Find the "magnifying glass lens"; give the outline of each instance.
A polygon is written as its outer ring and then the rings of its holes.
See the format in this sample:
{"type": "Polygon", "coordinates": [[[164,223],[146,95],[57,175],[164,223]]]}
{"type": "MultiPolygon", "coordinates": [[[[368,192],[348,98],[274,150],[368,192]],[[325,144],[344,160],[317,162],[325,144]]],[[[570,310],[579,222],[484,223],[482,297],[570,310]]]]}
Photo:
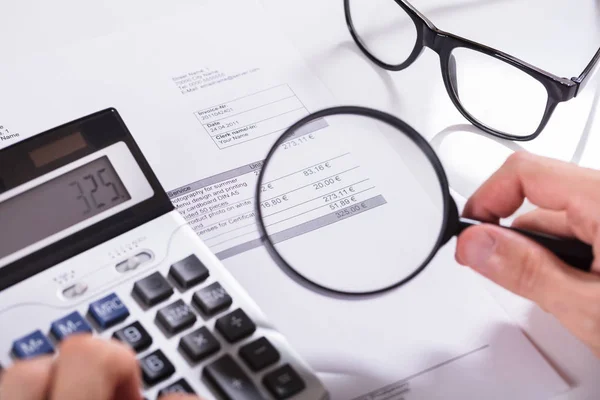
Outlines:
{"type": "Polygon", "coordinates": [[[264,238],[288,271],[314,286],[335,292],[355,294],[368,294],[382,291],[406,282],[422,269],[434,254],[442,239],[445,222],[445,196],[439,173],[424,151],[406,132],[409,128],[381,118],[338,112],[331,115],[308,117],[288,130],[273,148],[263,167],[258,197],[264,238]]]}

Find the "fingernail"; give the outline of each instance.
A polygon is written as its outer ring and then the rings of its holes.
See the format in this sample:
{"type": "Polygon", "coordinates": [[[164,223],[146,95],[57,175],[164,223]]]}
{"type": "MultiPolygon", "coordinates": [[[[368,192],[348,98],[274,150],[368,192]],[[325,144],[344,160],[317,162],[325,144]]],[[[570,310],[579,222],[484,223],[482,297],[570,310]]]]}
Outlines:
{"type": "Polygon", "coordinates": [[[460,258],[461,263],[476,269],[484,269],[490,257],[494,251],[496,243],[495,238],[482,229],[480,229],[476,234],[469,238],[469,240],[466,244],[460,258]]]}

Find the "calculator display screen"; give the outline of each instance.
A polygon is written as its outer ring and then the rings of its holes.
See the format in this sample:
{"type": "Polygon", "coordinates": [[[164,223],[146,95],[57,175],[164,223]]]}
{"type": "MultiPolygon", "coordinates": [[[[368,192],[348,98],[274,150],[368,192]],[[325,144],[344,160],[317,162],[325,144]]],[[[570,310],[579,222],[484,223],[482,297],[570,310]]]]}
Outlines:
{"type": "Polygon", "coordinates": [[[0,227],[5,233],[0,241],[0,258],[1,258],[95,216],[132,198],[107,156],[104,156],[45,182],[0,203],[0,227]]]}

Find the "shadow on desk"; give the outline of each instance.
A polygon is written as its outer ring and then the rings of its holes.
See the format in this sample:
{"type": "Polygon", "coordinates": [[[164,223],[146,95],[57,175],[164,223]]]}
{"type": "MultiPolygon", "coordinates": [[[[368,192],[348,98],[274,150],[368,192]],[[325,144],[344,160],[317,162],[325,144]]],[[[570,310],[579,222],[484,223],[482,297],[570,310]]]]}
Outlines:
{"type": "MultiPolygon", "coordinates": [[[[570,386],[577,387],[585,383],[575,377],[580,377],[592,374],[597,385],[597,373],[600,362],[595,356],[591,350],[563,327],[554,316],[545,312],[538,307],[534,307],[529,313],[528,319],[525,328],[526,334],[532,343],[570,386]],[[572,370],[566,369],[566,365],[570,366],[572,370]]],[[[585,382],[588,386],[591,382],[585,382]]]]}
{"type": "MultiPolygon", "coordinates": [[[[471,124],[458,124],[447,127],[429,139],[429,143],[441,159],[449,179],[452,189],[465,200],[469,198],[476,189],[498,168],[511,153],[526,150],[523,146],[515,142],[498,138],[488,134],[471,124]],[[452,144],[460,144],[460,146],[452,146],[452,144]],[[448,149],[444,145],[448,143],[448,149]]],[[[564,160],[577,165],[580,165],[599,111],[600,101],[600,79],[596,78],[596,89],[585,124],[570,158],[564,160]]],[[[566,132],[564,137],[569,138],[570,132],[566,132]]]]}
{"type": "MultiPolygon", "coordinates": [[[[527,365],[542,365],[538,362],[529,362],[528,358],[535,352],[512,325],[498,325],[490,328],[487,344],[479,345],[472,349],[460,354],[452,354],[443,350],[427,354],[423,354],[418,363],[427,367],[395,382],[381,370],[379,375],[364,367],[365,362],[353,358],[351,353],[347,354],[347,359],[334,361],[328,360],[312,360],[313,365],[332,392],[332,399],[372,400],[377,399],[409,400],[414,399],[461,399],[484,398],[489,400],[498,399],[527,399],[540,398],[541,394],[553,395],[547,385],[549,381],[556,387],[557,378],[548,369],[541,371],[524,371],[527,365]],[[366,392],[358,397],[351,397],[362,391],[366,392]]],[[[390,368],[403,362],[402,358],[389,361],[390,368]]]]}

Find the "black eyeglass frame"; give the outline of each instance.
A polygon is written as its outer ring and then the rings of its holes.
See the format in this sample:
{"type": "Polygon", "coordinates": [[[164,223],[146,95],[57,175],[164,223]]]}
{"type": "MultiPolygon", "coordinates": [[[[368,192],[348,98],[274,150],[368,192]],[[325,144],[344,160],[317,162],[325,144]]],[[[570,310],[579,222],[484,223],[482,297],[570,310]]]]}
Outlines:
{"type": "Polygon", "coordinates": [[[600,48],[580,75],[571,79],[559,77],[503,52],[479,43],[438,29],[433,23],[406,0],[394,0],[407,14],[415,24],[417,35],[415,46],[407,60],[401,64],[395,65],[383,62],[372,54],[362,41],[355,28],[352,20],[350,0],[344,0],[344,6],[346,23],[353,39],[364,54],[374,63],[380,67],[392,71],[399,71],[407,68],[418,58],[426,47],[437,53],[440,57],[442,73],[444,84],[453,104],[466,119],[474,125],[486,132],[503,139],[518,141],[529,141],[535,139],[543,131],[559,103],[568,101],[576,97],[589,82],[600,61],[600,48]],[[546,107],[541,121],[536,131],[530,135],[524,136],[515,135],[500,131],[486,125],[470,114],[461,104],[451,66],[452,51],[457,48],[465,48],[485,54],[507,63],[526,73],[541,83],[546,89],[548,96],[546,107]]]}

